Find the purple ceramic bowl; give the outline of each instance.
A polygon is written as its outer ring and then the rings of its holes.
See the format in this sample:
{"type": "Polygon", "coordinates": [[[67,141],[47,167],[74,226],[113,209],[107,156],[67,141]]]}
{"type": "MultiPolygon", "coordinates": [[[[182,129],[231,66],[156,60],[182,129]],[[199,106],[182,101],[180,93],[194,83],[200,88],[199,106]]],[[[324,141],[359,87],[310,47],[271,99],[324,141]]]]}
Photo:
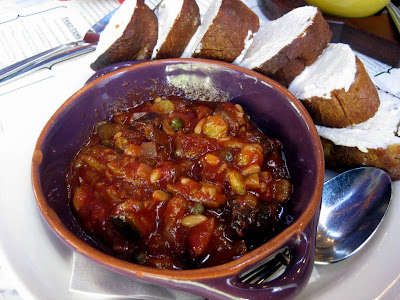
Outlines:
{"type": "Polygon", "coordinates": [[[213,299],[225,299],[242,298],[251,299],[292,298],[307,284],[314,262],[315,239],[324,175],[324,163],[322,147],[315,126],[302,104],[285,88],[268,78],[257,73],[228,63],[194,59],[171,59],[117,64],[99,72],[85,86],[66,101],[51,118],[43,130],[38,140],[33,157],[32,174],[34,192],[43,217],[58,236],[71,247],[102,265],[126,275],[135,280],[164,286],[189,292],[213,299]],[[65,184],[65,178],[67,167],[91,132],[95,123],[108,117],[115,111],[152,99],[157,95],[167,95],[171,94],[185,95],[193,99],[212,101],[231,101],[241,104],[264,133],[283,142],[287,165],[293,181],[294,189],[291,201],[290,213],[294,218],[293,222],[271,240],[240,258],[220,266],[195,270],[160,270],[117,259],[106,253],[84,233],[72,214],[65,184]],[[283,248],[289,249],[291,256],[289,264],[283,274],[265,284],[248,284],[241,281],[238,276],[261,262],[273,256],[275,252],[283,248]]]}

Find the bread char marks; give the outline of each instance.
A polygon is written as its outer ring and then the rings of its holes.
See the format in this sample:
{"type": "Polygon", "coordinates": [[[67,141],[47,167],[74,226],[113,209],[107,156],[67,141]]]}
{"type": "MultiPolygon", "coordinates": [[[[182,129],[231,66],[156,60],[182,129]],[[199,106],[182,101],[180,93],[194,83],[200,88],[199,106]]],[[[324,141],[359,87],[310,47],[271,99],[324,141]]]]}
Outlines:
{"type": "Polygon", "coordinates": [[[99,51],[107,49],[97,57],[96,61],[91,64],[91,68],[96,71],[104,67],[114,63],[133,60],[146,60],[151,58],[153,49],[157,41],[158,31],[158,25],[157,18],[154,13],[144,2],[144,0],[126,0],[111,19],[115,19],[112,24],[107,26],[105,31],[101,34],[100,41],[103,39],[104,45],[100,47],[99,51]],[[125,29],[120,31],[119,26],[125,29]]]}
{"type": "Polygon", "coordinates": [[[260,25],[259,17],[248,7],[241,0],[222,0],[221,6],[216,16],[199,43],[192,56],[198,58],[205,58],[219,60],[228,62],[232,62],[239,56],[240,56],[246,44],[259,29],[260,25]]]}
{"type": "Polygon", "coordinates": [[[200,26],[182,56],[183,57],[205,58],[229,62],[233,62],[237,57],[241,55],[243,51],[251,40],[254,34],[258,31],[260,24],[259,17],[248,7],[241,0],[218,0],[211,3],[204,15],[200,26]]]}
{"type": "Polygon", "coordinates": [[[155,58],[161,47],[163,43],[167,37],[176,19],[179,15],[181,11],[184,0],[163,0],[154,10],[155,14],[158,20],[158,38],[157,43],[153,49],[152,58],[155,58]]]}
{"type": "Polygon", "coordinates": [[[217,15],[219,10],[222,3],[222,0],[216,0],[211,3],[211,4],[205,13],[201,20],[201,24],[198,28],[194,35],[185,49],[181,57],[186,58],[190,58],[193,54],[198,46],[201,40],[207,31],[209,27],[212,23],[214,19],[217,15]]]}
{"type": "Polygon", "coordinates": [[[158,20],[158,39],[153,51],[151,59],[170,58],[180,57],[196,31],[200,24],[200,10],[195,0],[164,0],[158,4],[154,10],[158,20]]]}

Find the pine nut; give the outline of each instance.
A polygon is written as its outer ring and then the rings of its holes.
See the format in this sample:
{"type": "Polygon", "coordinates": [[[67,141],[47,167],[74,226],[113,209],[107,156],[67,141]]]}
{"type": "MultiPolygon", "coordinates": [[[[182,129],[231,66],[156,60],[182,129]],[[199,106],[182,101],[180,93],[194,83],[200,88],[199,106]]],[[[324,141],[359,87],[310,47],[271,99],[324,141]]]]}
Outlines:
{"type": "Polygon", "coordinates": [[[189,183],[191,180],[188,178],[185,177],[181,179],[181,184],[185,185],[189,183]]]}
{"type": "Polygon", "coordinates": [[[193,215],[189,215],[183,218],[182,217],[181,224],[186,227],[191,227],[199,224],[207,220],[207,217],[203,215],[199,214],[195,215],[191,214],[193,215]]]}
{"type": "Polygon", "coordinates": [[[120,131],[119,131],[114,135],[113,139],[116,139],[122,136],[122,132],[120,131]]]}
{"type": "Polygon", "coordinates": [[[163,201],[168,201],[170,198],[170,194],[162,190],[155,190],[152,195],[155,200],[165,202],[163,201]]]}
{"type": "Polygon", "coordinates": [[[194,129],[194,133],[199,134],[202,132],[202,128],[205,121],[205,119],[201,119],[196,125],[194,129]]]}
{"type": "Polygon", "coordinates": [[[251,165],[243,170],[242,173],[244,175],[249,175],[259,173],[261,169],[259,165],[254,165],[256,164],[252,165],[251,165]]]}

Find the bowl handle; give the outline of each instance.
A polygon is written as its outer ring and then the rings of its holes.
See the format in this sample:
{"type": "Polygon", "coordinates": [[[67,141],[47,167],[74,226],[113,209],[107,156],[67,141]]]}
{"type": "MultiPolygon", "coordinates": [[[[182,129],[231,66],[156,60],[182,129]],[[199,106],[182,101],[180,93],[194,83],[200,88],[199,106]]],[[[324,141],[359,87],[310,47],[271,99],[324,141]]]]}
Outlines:
{"type": "MultiPolygon", "coordinates": [[[[305,228],[304,232],[294,235],[282,249],[287,249],[290,253],[290,262],[284,271],[276,278],[264,283],[245,283],[242,279],[242,274],[248,272],[242,270],[235,277],[231,278],[222,277],[197,281],[193,285],[189,283],[187,291],[192,292],[196,291],[199,295],[212,299],[226,300],[231,299],[252,299],[256,300],[267,299],[285,299],[292,298],[298,294],[307,283],[309,279],[314,265],[316,224],[315,219],[305,228]]],[[[259,266],[259,262],[256,265],[249,268],[249,270],[259,266]]],[[[268,261],[270,256],[263,261],[268,261]]],[[[279,267],[279,263],[275,266],[279,267]]]]}
{"type": "Polygon", "coordinates": [[[143,60],[138,60],[136,61],[129,61],[121,62],[109,65],[97,71],[86,81],[85,85],[98,78],[103,76],[107,74],[118,70],[123,68],[138,64],[144,62],[143,60]]]}

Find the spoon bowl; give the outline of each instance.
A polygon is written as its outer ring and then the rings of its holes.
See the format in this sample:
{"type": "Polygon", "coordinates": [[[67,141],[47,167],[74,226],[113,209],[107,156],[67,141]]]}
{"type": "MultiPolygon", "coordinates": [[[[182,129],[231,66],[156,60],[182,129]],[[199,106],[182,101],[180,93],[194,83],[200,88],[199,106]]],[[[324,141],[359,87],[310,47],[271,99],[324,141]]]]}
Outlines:
{"type": "Polygon", "coordinates": [[[362,167],[345,172],[331,179],[324,184],[320,216],[317,232],[315,264],[327,264],[337,262],[347,258],[355,253],[364,246],[376,230],[387,210],[391,197],[391,180],[388,174],[380,169],[372,167],[362,167]]]}

